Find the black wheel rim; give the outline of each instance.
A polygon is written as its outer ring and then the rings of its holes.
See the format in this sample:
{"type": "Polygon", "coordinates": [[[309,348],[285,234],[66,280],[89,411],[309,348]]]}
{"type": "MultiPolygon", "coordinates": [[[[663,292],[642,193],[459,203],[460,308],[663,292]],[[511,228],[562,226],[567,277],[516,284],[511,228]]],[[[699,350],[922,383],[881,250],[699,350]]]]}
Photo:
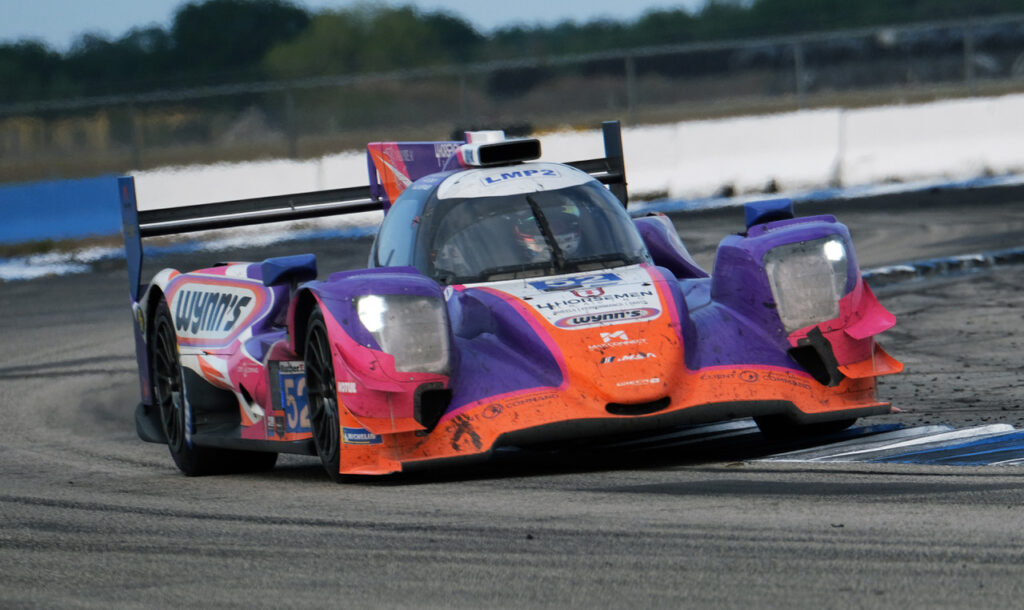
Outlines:
{"type": "Polygon", "coordinates": [[[307,388],[314,442],[318,453],[327,466],[337,466],[339,455],[339,430],[338,407],[331,353],[326,331],[321,322],[313,324],[306,347],[305,366],[307,381],[307,388]]]}
{"type": "Polygon", "coordinates": [[[155,401],[158,406],[165,434],[172,450],[179,452],[184,442],[185,432],[184,401],[183,386],[175,334],[168,318],[158,315],[154,336],[153,388],[155,401]]]}

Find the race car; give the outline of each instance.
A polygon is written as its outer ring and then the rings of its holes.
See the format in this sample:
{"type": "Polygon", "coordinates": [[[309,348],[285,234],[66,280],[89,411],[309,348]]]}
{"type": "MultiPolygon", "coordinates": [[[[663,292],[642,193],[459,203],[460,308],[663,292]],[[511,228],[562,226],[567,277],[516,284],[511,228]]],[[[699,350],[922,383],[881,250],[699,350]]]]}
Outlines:
{"type": "Polygon", "coordinates": [[[630,217],[619,124],[603,124],[605,157],[565,164],[541,162],[537,139],[506,139],[501,132],[468,132],[466,141],[369,143],[369,185],[360,187],[139,212],[132,177],[119,179],[142,398],[134,419],[144,441],[166,443],[178,468],[187,475],[270,469],[281,452],[317,455],[332,480],[404,472],[432,464],[487,457],[500,448],[660,432],[691,424],[752,417],[767,436],[844,428],[863,416],[890,412],[890,404],[876,398],[876,378],[903,369],[874,338],[896,322],[861,278],[848,229],[831,216],[795,217],[791,201],[775,200],[746,205],[746,228],[721,240],[711,276],[695,263],[667,216],[630,217]],[[370,210],[385,211],[365,269],[321,275],[311,253],[218,265],[185,273],[169,268],[142,284],[142,237],[370,210]]]}

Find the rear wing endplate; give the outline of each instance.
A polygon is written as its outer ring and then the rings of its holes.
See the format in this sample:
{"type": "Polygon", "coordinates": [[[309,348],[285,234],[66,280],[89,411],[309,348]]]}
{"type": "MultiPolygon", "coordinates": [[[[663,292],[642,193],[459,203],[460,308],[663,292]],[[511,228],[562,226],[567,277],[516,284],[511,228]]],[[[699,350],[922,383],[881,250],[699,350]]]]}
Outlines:
{"type": "Polygon", "coordinates": [[[601,158],[571,162],[567,164],[587,173],[608,187],[611,192],[617,197],[624,207],[628,207],[628,192],[625,172],[624,155],[619,121],[606,121],[601,124],[605,151],[605,156],[601,158]]]}
{"type": "MultiPolygon", "coordinates": [[[[142,238],[161,236],[266,223],[296,220],[381,210],[386,209],[378,190],[369,186],[334,189],[149,210],[138,210],[134,178],[128,175],[118,179],[123,230],[132,301],[138,301],[141,290],[141,277],[143,257],[142,238]]],[[[602,123],[605,157],[565,163],[589,174],[602,183],[626,206],[628,198],[620,125],[617,120],[602,123]]],[[[371,184],[377,184],[377,176],[371,175],[371,184]]]]}

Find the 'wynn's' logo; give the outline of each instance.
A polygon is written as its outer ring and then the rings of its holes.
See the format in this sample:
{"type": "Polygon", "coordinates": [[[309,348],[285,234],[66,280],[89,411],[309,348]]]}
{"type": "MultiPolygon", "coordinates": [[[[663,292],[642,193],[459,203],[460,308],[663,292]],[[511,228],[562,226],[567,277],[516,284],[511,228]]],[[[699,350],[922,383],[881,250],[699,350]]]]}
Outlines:
{"type": "Polygon", "coordinates": [[[215,337],[232,330],[239,320],[245,317],[246,309],[252,301],[252,296],[246,291],[218,291],[182,290],[174,297],[174,317],[177,331],[186,335],[215,337]]]}
{"type": "Polygon", "coordinates": [[[656,317],[661,313],[658,309],[647,307],[634,309],[573,316],[567,317],[556,321],[555,325],[561,328],[576,328],[589,326],[642,320],[656,317]]]}

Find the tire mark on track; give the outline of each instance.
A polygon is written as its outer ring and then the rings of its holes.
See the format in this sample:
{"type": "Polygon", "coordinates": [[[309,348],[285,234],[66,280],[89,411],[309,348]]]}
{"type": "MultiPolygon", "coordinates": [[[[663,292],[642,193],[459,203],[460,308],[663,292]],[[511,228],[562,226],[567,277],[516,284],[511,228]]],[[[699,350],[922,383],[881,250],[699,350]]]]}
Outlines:
{"type": "Polygon", "coordinates": [[[83,369],[71,371],[65,370],[41,373],[6,373],[0,368],[0,380],[31,379],[48,379],[64,377],[79,377],[97,375],[115,375],[132,374],[136,372],[136,369],[125,368],[123,369],[83,369]]]}

